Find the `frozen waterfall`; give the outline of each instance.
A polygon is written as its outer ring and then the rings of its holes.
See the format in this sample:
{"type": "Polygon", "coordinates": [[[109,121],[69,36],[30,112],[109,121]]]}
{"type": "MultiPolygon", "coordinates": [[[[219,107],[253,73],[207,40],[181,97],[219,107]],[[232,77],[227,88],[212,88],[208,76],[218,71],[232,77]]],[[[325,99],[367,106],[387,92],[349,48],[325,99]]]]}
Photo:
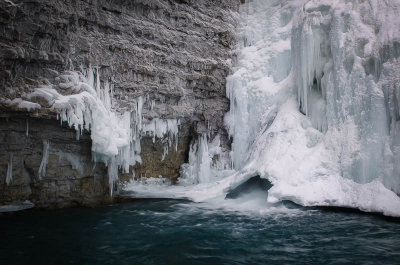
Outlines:
{"type": "Polygon", "coordinates": [[[232,170],[218,169],[210,162],[213,155],[209,151],[212,141],[204,135],[194,143],[189,164],[183,166],[184,172],[181,177],[181,186],[156,188],[128,185],[127,190],[133,190],[145,196],[183,197],[198,201],[203,201],[223,196],[230,190],[256,175],[269,179],[273,185],[268,194],[268,202],[287,200],[306,206],[335,206],[357,208],[364,211],[380,212],[387,215],[400,216],[400,181],[400,94],[399,90],[400,66],[400,1],[383,2],[376,0],[369,1],[295,0],[280,1],[252,0],[241,6],[241,27],[238,34],[243,41],[238,48],[238,57],[232,73],[227,80],[227,96],[230,100],[231,108],[225,119],[226,126],[233,140],[230,156],[232,170]]]}
{"type": "Polygon", "coordinates": [[[400,194],[400,172],[397,166],[398,162],[399,124],[396,117],[399,74],[399,20],[396,15],[400,10],[400,4],[397,0],[387,4],[376,1],[353,1],[346,3],[339,1],[253,1],[243,6],[247,15],[244,31],[246,45],[242,48],[234,74],[228,78],[228,96],[231,100],[231,111],[227,116],[229,131],[233,137],[233,160],[237,169],[269,179],[274,185],[269,192],[269,202],[287,199],[303,205],[326,205],[358,208],[365,211],[376,211],[391,215],[400,215],[400,199],[395,193],[400,194]],[[241,164],[235,161],[243,161],[244,156],[246,163],[241,164]]]}

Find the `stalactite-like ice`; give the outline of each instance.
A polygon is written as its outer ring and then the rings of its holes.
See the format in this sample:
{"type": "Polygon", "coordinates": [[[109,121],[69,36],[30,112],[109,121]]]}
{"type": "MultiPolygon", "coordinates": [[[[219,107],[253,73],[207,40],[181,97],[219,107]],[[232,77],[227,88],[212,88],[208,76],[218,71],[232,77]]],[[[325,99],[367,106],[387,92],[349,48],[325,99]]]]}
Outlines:
{"type": "Polygon", "coordinates": [[[29,134],[29,121],[30,120],[26,119],[26,135],[28,138],[29,134]]]}
{"type": "Polygon", "coordinates": [[[7,170],[6,179],[6,183],[8,186],[11,182],[13,178],[12,174],[13,168],[13,154],[11,153],[10,152],[8,165],[7,170]]]}
{"type": "MultiPolygon", "coordinates": [[[[4,101],[7,105],[23,108],[40,109],[42,104],[58,112],[57,117],[61,123],[65,122],[77,131],[77,140],[84,130],[90,131],[92,142],[92,157],[94,162],[103,162],[108,168],[110,191],[112,195],[114,183],[118,178],[119,169],[124,173],[129,173],[130,167],[141,161],[140,155],[141,151],[140,141],[143,135],[151,135],[155,138],[168,138],[165,157],[168,153],[169,148],[175,142],[175,152],[177,149],[180,120],[174,119],[165,120],[156,118],[144,124],[142,115],[144,105],[148,104],[150,108],[154,107],[155,102],[150,100],[149,96],[141,96],[132,100],[134,104],[132,110],[113,110],[113,86],[109,81],[101,82],[99,67],[92,66],[86,69],[80,67],[85,76],[81,72],[67,71],[57,77],[56,84],[38,87],[31,93],[24,95],[24,100],[18,99],[4,101]]],[[[45,141],[43,151],[44,155],[39,171],[39,177],[45,176],[48,159],[48,153],[49,143],[45,141]]],[[[69,161],[79,172],[80,168],[76,165],[76,161],[66,154],[59,154],[69,161]]],[[[27,135],[29,129],[27,124],[27,135]]]]}
{"type": "Polygon", "coordinates": [[[314,127],[325,132],[325,146],[337,160],[341,176],[363,184],[376,180],[400,195],[400,171],[395,171],[396,156],[398,160],[397,129],[389,130],[392,126],[397,127],[394,99],[395,87],[398,82],[399,67],[398,58],[400,54],[397,48],[400,38],[398,11],[400,7],[399,1],[393,1],[389,3],[378,1],[342,3],[329,1],[309,1],[296,13],[292,33],[293,66],[299,102],[302,110],[310,117],[314,127]]]}
{"type": "MultiPolygon", "coordinates": [[[[148,122],[147,124],[143,125],[142,132],[146,135],[152,136],[153,138],[153,142],[155,142],[156,137],[158,138],[162,138],[167,137],[168,141],[168,145],[170,148],[174,142],[175,144],[174,148],[176,152],[177,151],[178,141],[178,135],[180,123],[180,119],[163,119],[155,118],[148,122]]],[[[168,148],[165,150],[167,150],[165,154],[166,156],[168,153],[168,148]]]]}
{"type": "Polygon", "coordinates": [[[39,179],[41,179],[46,176],[46,172],[47,166],[49,160],[50,142],[47,140],[43,140],[43,148],[41,164],[40,165],[38,175],[39,175],[39,179]]]}
{"type": "Polygon", "coordinates": [[[209,151],[208,143],[206,134],[202,134],[204,135],[199,136],[197,140],[190,148],[189,155],[189,159],[188,164],[182,166],[180,181],[181,184],[194,184],[210,182],[213,179],[211,179],[214,175],[211,168],[211,161],[212,157],[209,151]]]}

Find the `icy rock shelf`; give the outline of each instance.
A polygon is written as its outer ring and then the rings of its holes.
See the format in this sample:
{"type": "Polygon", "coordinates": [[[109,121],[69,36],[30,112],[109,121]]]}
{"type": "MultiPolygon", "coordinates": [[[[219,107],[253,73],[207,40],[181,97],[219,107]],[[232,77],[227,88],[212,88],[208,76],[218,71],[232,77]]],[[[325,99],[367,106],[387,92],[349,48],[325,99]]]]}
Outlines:
{"type": "MultiPolygon", "coordinates": [[[[11,100],[7,99],[1,101],[13,108],[28,111],[33,111],[43,108],[49,108],[57,112],[57,118],[61,123],[65,122],[72,128],[76,129],[76,136],[78,140],[84,130],[90,131],[92,143],[92,158],[94,162],[102,162],[107,166],[109,179],[110,191],[112,196],[114,182],[118,180],[118,173],[120,169],[124,173],[129,173],[130,167],[141,161],[140,155],[141,151],[140,141],[143,135],[153,136],[153,141],[157,138],[168,138],[164,158],[168,153],[168,147],[175,145],[174,151],[177,150],[180,119],[162,119],[156,118],[144,125],[142,114],[144,104],[148,104],[151,109],[156,104],[147,97],[141,96],[135,99],[134,110],[121,111],[112,109],[113,85],[107,81],[102,84],[98,67],[90,67],[86,69],[82,68],[80,72],[74,71],[67,71],[55,78],[56,84],[40,86],[21,98],[11,100]]],[[[43,143],[43,156],[39,171],[39,177],[42,178],[46,175],[46,171],[51,143],[47,139],[43,143]]],[[[9,172],[12,167],[12,154],[10,154],[9,172]]],[[[29,125],[27,121],[26,135],[29,136],[29,125]]],[[[71,165],[78,170],[80,167],[72,163],[71,165]]],[[[7,181],[13,177],[7,173],[7,181]]],[[[68,154],[58,154],[63,157],[68,154]]]]}
{"type": "Polygon", "coordinates": [[[150,197],[187,198],[200,202],[221,200],[231,190],[255,176],[268,179],[274,185],[268,192],[268,203],[289,200],[304,206],[334,206],[355,208],[369,212],[378,212],[392,216],[400,216],[400,135],[399,108],[400,61],[400,1],[372,1],[293,0],[280,1],[254,0],[241,5],[241,26],[237,34],[243,41],[238,48],[238,59],[232,73],[227,79],[227,96],[230,100],[230,110],[225,117],[225,124],[233,140],[231,153],[224,166],[216,165],[212,159],[216,155],[224,155],[205,134],[195,141],[189,156],[189,164],[183,164],[178,186],[145,185],[138,183],[129,184],[125,189],[134,192],[134,196],[150,197]]]}

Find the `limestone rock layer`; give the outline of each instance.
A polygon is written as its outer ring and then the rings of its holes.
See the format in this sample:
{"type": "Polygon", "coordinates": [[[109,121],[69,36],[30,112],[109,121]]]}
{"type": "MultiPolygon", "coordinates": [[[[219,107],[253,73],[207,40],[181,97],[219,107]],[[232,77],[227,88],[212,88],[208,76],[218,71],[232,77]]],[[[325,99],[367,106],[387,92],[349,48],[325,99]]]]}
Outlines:
{"type": "MultiPolygon", "coordinates": [[[[163,176],[174,181],[178,178],[180,165],[186,161],[191,140],[201,134],[220,135],[222,148],[229,149],[229,140],[223,126],[223,114],[229,110],[229,102],[225,96],[226,79],[234,56],[234,48],[237,41],[235,31],[237,24],[240,1],[234,0],[215,1],[207,0],[136,0],[88,1],[42,0],[26,1],[0,1],[0,99],[2,145],[0,151],[0,204],[31,199],[41,205],[61,205],[63,201],[82,203],[107,198],[108,193],[103,190],[108,188],[104,181],[106,169],[98,163],[92,173],[85,168],[78,171],[72,163],[66,164],[67,158],[56,158],[58,152],[74,152],[90,166],[95,166],[90,160],[90,135],[85,135],[78,141],[72,135],[74,130],[59,125],[55,120],[57,115],[44,104],[40,111],[34,110],[28,113],[3,102],[22,97],[39,86],[55,84],[55,78],[65,71],[83,71],[92,67],[98,69],[101,82],[113,84],[112,107],[116,112],[132,111],[138,97],[146,97],[153,107],[148,104],[143,107],[143,123],[156,119],[180,119],[178,151],[170,150],[165,158],[161,159],[164,151],[163,140],[152,141],[150,136],[142,138],[142,163],[136,165],[136,176],[154,177],[163,176]],[[48,165],[52,181],[38,180],[38,171],[43,160],[43,140],[50,140],[50,151],[48,165]],[[7,173],[11,152],[13,156],[12,180],[7,184],[7,173]],[[24,132],[27,118],[36,131],[27,136],[24,132]],[[47,196],[36,187],[43,187],[47,196]],[[30,159],[31,165],[23,164],[30,159]],[[54,141],[57,149],[53,149],[54,141]]],[[[120,174],[124,179],[130,176],[120,174]]]]}

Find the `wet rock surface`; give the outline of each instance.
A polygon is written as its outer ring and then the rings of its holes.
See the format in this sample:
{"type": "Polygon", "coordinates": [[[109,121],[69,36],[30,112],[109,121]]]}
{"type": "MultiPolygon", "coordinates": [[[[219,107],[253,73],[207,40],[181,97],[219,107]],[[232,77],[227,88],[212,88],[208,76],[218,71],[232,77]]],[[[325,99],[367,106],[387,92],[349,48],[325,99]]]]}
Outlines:
{"type": "Polygon", "coordinates": [[[30,200],[39,207],[59,207],[79,205],[88,205],[110,201],[107,171],[103,163],[92,163],[91,154],[91,140],[89,134],[84,134],[76,141],[76,131],[65,126],[61,126],[58,120],[35,118],[14,113],[10,118],[0,117],[0,139],[2,143],[0,147],[0,204],[8,204],[30,200]],[[45,156],[44,141],[48,141],[49,145],[48,154],[48,162],[45,168],[46,172],[42,177],[39,172],[42,162],[45,156]],[[12,158],[12,177],[7,185],[6,181],[7,171],[10,163],[10,154],[12,158]]]}

